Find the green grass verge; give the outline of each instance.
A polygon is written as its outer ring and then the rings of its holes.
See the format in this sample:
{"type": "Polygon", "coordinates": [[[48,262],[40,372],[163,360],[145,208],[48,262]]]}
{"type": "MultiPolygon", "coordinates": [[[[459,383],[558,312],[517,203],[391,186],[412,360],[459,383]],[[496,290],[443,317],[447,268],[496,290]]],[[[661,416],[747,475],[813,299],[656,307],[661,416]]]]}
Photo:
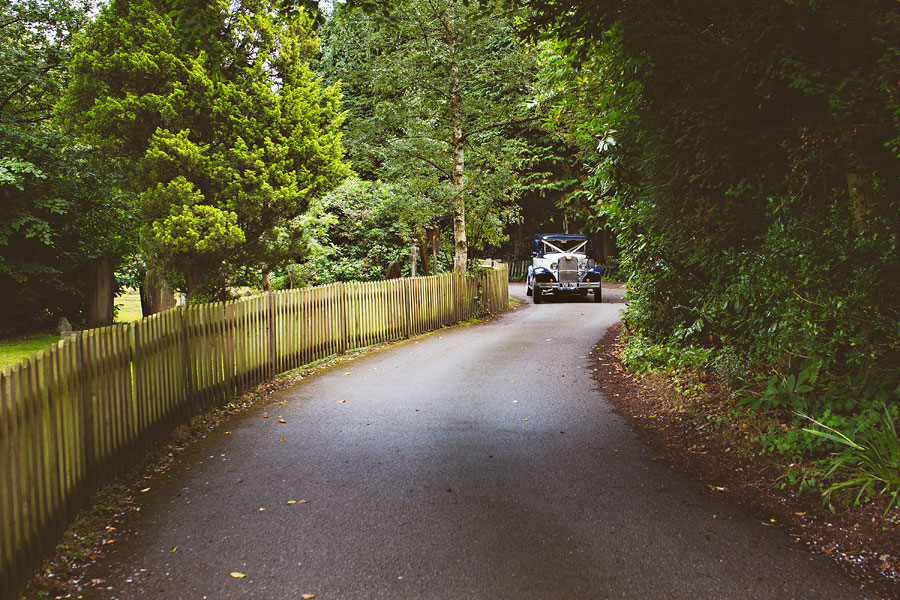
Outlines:
{"type": "MultiPolygon", "coordinates": [[[[36,333],[0,340],[0,368],[12,365],[33,354],[45,349],[59,340],[59,336],[53,333],[36,333]]],[[[126,290],[115,299],[115,304],[119,307],[116,319],[116,323],[128,323],[142,319],[142,312],[138,290],[126,290]]]]}
{"type": "Polygon", "coordinates": [[[0,367],[10,366],[31,355],[48,347],[52,344],[59,340],[59,336],[55,334],[43,334],[41,333],[0,340],[0,367]]]}
{"type": "Polygon", "coordinates": [[[118,310],[115,321],[118,323],[128,323],[140,320],[143,316],[142,311],[139,292],[137,289],[126,289],[120,295],[115,298],[114,303],[118,308],[118,310]]]}

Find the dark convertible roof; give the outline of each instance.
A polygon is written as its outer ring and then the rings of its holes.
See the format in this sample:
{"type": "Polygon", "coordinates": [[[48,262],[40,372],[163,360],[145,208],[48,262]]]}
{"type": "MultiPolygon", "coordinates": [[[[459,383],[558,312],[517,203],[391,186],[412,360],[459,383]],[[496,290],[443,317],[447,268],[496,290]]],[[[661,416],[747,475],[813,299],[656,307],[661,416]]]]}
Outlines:
{"type": "Polygon", "coordinates": [[[586,240],[588,236],[576,234],[567,234],[545,233],[534,234],[535,241],[547,239],[548,240],[558,240],[579,241],[586,240]]]}

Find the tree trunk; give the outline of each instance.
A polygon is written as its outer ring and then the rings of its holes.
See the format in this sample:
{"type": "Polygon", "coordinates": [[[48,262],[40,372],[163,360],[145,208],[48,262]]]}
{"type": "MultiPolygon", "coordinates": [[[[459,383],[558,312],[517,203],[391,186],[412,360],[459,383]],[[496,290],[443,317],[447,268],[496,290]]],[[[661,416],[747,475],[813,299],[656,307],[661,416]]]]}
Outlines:
{"type": "Polygon", "coordinates": [[[467,260],[468,248],[466,234],[464,180],[464,137],[462,132],[461,115],[460,75],[457,59],[459,48],[459,42],[455,35],[455,28],[453,3],[449,3],[446,10],[446,40],[451,52],[450,83],[449,103],[450,107],[451,146],[452,156],[451,185],[454,202],[453,227],[454,237],[454,272],[461,273],[467,271],[467,260]]]}
{"type": "Polygon", "coordinates": [[[857,174],[848,172],[846,176],[849,196],[855,224],[858,232],[864,232],[867,228],[866,214],[868,211],[869,198],[870,194],[867,184],[863,178],[857,174]]]}
{"type": "Polygon", "coordinates": [[[427,250],[427,246],[426,235],[424,231],[419,231],[418,235],[419,241],[419,249],[420,255],[422,262],[422,268],[424,276],[428,276],[430,275],[428,254],[427,250]]]}
{"type": "Polygon", "coordinates": [[[86,323],[89,328],[100,327],[113,324],[114,310],[113,296],[115,285],[113,267],[108,257],[100,257],[91,263],[87,276],[87,286],[85,300],[85,313],[86,323]]]}
{"type": "Polygon", "coordinates": [[[175,305],[174,293],[159,276],[157,272],[152,269],[148,269],[143,281],[140,292],[142,309],[142,313],[144,317],[159,313],[174,307],[175,305]]]}

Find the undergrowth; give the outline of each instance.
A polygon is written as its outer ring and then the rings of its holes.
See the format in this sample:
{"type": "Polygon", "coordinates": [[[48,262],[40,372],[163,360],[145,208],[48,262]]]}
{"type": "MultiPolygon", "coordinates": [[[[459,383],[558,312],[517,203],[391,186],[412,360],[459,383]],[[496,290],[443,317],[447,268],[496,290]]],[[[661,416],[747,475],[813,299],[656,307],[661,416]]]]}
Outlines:
{"type": "Polygon", "coordinates": [[[676,398],[703,413],[703,397],[710,380],[714,379],[728,394],[731,408],[727,415],[708,414],[709,421],[720,427],[739,425],[751,433],[750,439],[760,453],[773,453],[784,457],[787,469],[778,479],[778,484],[792,486],[800,494],[821,494],[824,506],[833,511],[848,505],[875,502],[884,505],[884,514],[898,507],[900,492],[900,445],[896,425],[900,419],[896,390],[890,398],[866,395],[847,378],[824,379],[814,367],[807,364],[793,372],[783,367],[742,364],[735,350],[687,344],[678,339],[655,342],[635,331],[625,330],[622,360],[628,371],[642,377],[665,377],[676,398]]]}

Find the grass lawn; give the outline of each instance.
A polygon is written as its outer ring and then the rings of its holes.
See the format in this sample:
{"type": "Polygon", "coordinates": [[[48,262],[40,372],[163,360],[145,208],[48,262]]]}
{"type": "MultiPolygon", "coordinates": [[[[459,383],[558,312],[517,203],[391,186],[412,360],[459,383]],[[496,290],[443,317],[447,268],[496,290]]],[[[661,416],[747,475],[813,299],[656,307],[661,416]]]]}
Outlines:
{"type": "Polygon", "coordinates": [[[59,340],[59,336],[55,334],[33,334],[14,338],[0,340],[0,367],[5,367],[13,364],[35,353],[48,347],[59,340]]]}
{"type": "Polygon", "coordinates": [[[118,313],[115,320],[118,323],[127,323],[140,320],[142,317],[142,311],[139,292],[138,290],[129,288],[122,291],[120,295],[115,298],[114,303],[118,308],[118,313]]]}
{"type": "MultiPolygon", "coordinates": [[[[5,339],[0,339],[0,367],[9,366],[25,358],[46,348],[59,340],[59,336],[54,333],[37,333],[5,339]]],[[[142,312],[138,290],[129,289],[122,292],[114,301],[119,308],[116,319],[116,323],[127,323],[142,319],[142,312]]]]}

